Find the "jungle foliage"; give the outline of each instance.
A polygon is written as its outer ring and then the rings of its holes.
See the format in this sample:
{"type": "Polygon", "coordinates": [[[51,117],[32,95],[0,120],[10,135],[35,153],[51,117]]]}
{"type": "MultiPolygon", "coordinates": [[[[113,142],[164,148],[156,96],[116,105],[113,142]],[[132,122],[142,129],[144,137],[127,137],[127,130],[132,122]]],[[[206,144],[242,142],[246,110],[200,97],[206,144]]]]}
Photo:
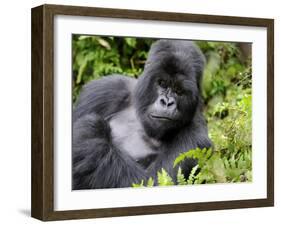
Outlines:
{"type": "MultiPolygon", "coordinates": [[[[176,185],[181,185],[192,184],[213,183],[248,182],[252,181],[252,127],[251,123],[252,113],[252,84],[251,59],[250,54],[244,54],[240,45],[236,43],[197,41],[196,42],[206,57],[206,65],[202,85],[202,95],[205,103],[204,112],[208,125],[209,135],[213,143],[213,149],[205,149],[183,150],[183,153],[175,159],[174,166],[176,166],[186,158],[194,158],[198,160],[198,164],[193,169],[188,179],[185,180],[179,167],[176,185]]],[[[73,35],[72,43],[73,57],[73,101],[74,103],[83,85],[92,80],[111,74],[122,74],[137,78],[142,72],[150,46],[155,40],[147,39],[73,35]]],[[[166,171],[163,169],[158,173],[157,184],[161,186],[174,185],[173,181],[166,171]]],[[[153,186],[157,183],[151,178],[147,181],[142,181],[138,184],[133,185],[134,187],[153,186]]]]}

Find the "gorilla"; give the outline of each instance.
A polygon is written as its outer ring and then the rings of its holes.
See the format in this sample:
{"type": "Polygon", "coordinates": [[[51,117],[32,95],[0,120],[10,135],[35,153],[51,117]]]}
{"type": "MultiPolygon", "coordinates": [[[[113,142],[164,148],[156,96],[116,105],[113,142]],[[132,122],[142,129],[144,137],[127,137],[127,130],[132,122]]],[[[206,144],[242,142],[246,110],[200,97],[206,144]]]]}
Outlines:
{"type": "MultiPolygon", "coordinates": [[[[204,64],[204,58],[199,48],[192,41],[174,40],[159,40],[152,44],[142,75],[137,79],[119,75],[112,75],[90,82],[84,86],[73,110],[72,186],[73,190],[82,189],[130,187],[134,183],[138,183],[152,177],[157,184],[157,172],[164,168],[175,182],[178,168],[173,166],[173,162],[179,154],[198,147],[203,148],[212,146],[208,136],[207,127],[202,111],[202,100],[200,94],[200,85],[204,64]]],[[[196,164],[196,160],[187,158],[180,166],[186,179],[191,170],[196,164]]]]}

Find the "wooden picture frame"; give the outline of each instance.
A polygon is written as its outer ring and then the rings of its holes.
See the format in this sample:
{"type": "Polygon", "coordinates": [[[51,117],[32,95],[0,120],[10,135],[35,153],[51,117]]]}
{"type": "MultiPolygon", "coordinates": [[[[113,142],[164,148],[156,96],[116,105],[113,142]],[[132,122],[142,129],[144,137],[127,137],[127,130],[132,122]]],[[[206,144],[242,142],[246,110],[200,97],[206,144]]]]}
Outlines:
{"type": "Polygon", "coordinates": [[[274,23],[273,19],[269,19],[238,17],[175,13],[131,10],[99,8],[55,5],[42,5],[32,9],[32,118],[32,188],[31,213],[32,217],[45,221],[56,220],[107,217],[152,214],[156,214],[195,211],[228,209],[258,207],[274,206],[274,23]],[[54,211],[54,96],[54,19],[55,15],[64,15],[93,17],[116,18],[160,21],[181,22],[223,25],[232,25],[262,27],[267,29],[267,155],[267,197],[263,199],[255,199],[211,202],[183,203],[164,205],[142,206],[110,208],[88,209],[82,209],[59,211],[54,211]]]}

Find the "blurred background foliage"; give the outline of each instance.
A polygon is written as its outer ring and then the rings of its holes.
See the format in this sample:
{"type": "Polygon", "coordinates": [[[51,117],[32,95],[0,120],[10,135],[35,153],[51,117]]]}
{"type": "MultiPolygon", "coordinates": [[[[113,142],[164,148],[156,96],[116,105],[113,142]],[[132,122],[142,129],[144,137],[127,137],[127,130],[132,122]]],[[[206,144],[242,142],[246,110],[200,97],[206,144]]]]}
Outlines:
{"type": "MultiPolygon", "coordinates": [[[[189,178],[185,181],[179,169],[178,176],[178,184],[218,183],[231,182],[241,182],[252,181],[252,128],[251,124],[252,104],[252,95],[251,44],[201,41],[196,42],[206,57],[206,63],[202,85],[202,94],[204,101],[204,112],[208,125],[209,134],[214,146],[212,151],[195,149],[178,157],[176,161],[177,164],[185,158],[190,157],[198,159],[198,164],[193,170],[189,178]]],[[[75,102],[83,85],[92,80],[111,74],[122,74],[136,78],[142,73],[149,49],[155,39],[108,37],[77,35],[73,35],[72,41],[73,61],[73,102],[75,102]]],[[[158,175],[158,185],[172,185],[171,179],[164,169],[158,175]]],[[[153,185],[154,181],[150,179],[146,184],[153,185]]],[[[143,186],[143,183],[133,185],[136,187],[143,186]]],[[[189,150],[183,150],[184,153],[189,150]]]]}

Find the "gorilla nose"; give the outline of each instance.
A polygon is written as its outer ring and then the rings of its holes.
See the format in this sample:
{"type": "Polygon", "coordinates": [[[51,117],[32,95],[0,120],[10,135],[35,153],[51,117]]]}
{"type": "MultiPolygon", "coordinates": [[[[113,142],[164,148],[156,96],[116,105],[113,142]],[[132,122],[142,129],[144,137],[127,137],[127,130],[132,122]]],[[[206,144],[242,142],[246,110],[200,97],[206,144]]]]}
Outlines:
{"type": "Polygon", "coordinates": [[[161,96],[160,101],[161,106],[169,108],[174,106],[175,104],[175,102],[174,98],[169,97],[171,98],[162,97],[161,96]]]}

